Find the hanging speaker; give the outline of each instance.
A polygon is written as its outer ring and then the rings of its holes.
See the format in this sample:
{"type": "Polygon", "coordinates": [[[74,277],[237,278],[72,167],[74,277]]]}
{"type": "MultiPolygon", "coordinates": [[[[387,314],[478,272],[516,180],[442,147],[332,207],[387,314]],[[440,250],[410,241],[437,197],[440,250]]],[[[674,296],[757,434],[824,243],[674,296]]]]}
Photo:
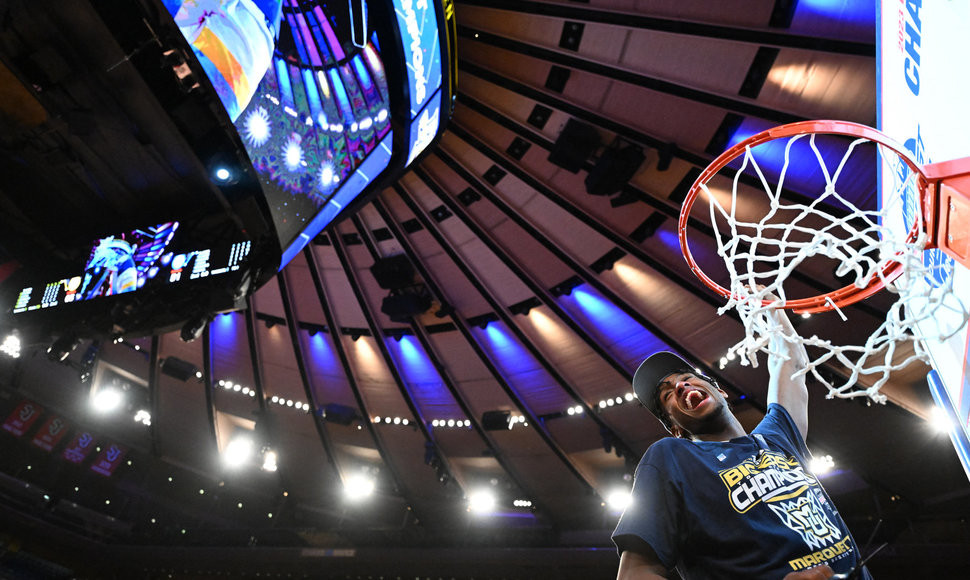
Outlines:
{"type": "Polygon", "coordinates": [[[586,190],[590,195],[608,196],[618,192],[636,173],[645,159],[642,148],[632,145],[627,145],[623,147],[610,147],[602,155],[585,179],[586,190]]]}
{"type": "Polygon", "coordinates": [[[566,124],[553,146],[548,159],[552,163],[573,173],[577,173],[593,152],[600,146],[601,138],[599,134],[593,126],[570,119],[566,124]]]}
{"type": "Polygon", "coordinates": [[[414,272],[413,267],[405,254],[399,254],[394,256],[378,259],[370,269],[372,274],[381,288],[389,290],[396,290],[414,285],[414,272]]]}

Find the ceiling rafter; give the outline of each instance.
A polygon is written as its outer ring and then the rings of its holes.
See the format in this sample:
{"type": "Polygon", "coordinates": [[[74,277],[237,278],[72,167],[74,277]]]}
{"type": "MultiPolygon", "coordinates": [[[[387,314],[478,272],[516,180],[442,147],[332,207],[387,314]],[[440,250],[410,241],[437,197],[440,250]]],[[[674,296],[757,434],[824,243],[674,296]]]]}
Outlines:
{"type": "Polygon", "coordinates": [[[212,345],[209,326],[207,324],[203,331],[202,337],[203,381],[203,386],[206,404],[206,412],[208,424],[210,430],[211,444],[213,450],[218,457],[218,444],[217,428],[215,416],[215,405],[213,388],[212,369],[212,345]]]}
{"type": "MultiPolygon", "coordinates": [[[[401,395],[415,419],[419,430],[426,440],[436,444],[434,436],[430,429],[422,411],[415,403],[396,361],[390,354],[385,342],[385,334],[378,323],[377,316],[372,310],[371,303],[367,298],[362,281],[358,278],[350,257],[341,240],[333,240],[333,246],[336,253],[347,274],[352,290],[357,298],[374,339],[382,354],[384,361],[392,375],[401,395]]],[[[371,258],[375,262],[382,258],[370,237],[370,232],[360,221],[359,216],[353,215],[351,220],[371,258]]]]}
{"type": "Polygon", "coordinates": [[[745,116],[751,116],[781,124],[809,120],[804,116],[774,109],[760,105],[753,101],[747,101],[684,86],[676,83],[621,69],[602,63],[574,56],[465,26],[458,26],[458,32],[461,37],[486,44],[518,54],[523,54],[564,67],[582,71],[595,75],[714,107],[745,116]]]}
{"type": "Polygon", "coordinates": [[[311,414],[316,432],[332,469],[329,473],[331,483],[334,483],[334,473],[340,482],[346,481],[345,473],[337,458],[334,445],[330,438],[323,420],[319,411],[321,403],[317,401],[310,383],[305,354],[299,335],[300,329],[295,317],[289,285],[286,280],[285,272],[277,272],[277,280],[287,328],[291,341],[301,382],[305,397],[311,408],[311,414]]]}
{"type": "MultiPolygon", "coordinates": [[[[458,387],[452,376],[431,341],[427,329],[416,318],[412,318],[411,327],[431,361],[440,377],[465,415],[470,419],[475,430],[499,465],[519,488],[532,497],[537,509],[542,510],[544,503],[530,486],[526,485],[522,477],[506,458],[504,454],[484,429],[479,418],[473,413],[465,397],[458,387]]],[[[431,293],[442,300],[442,293],[436,281],[421,261],[407,238],[398,226],[379,198],[371,202],[381,218],[412,263],[431,293]]],[[[460,325],[455,321],[456,329],[460,325]]]]}
{"type": "MultiPolygon", "coordinates": [[[[591,493],[597,493],[595,487],[585,474],[580,471],[565,451],[553,437],[539,417],[533,412],[505,378],[468,328],[468,322],[455,311],[453,318],[458,328],[497,382],[515,404],[520,413],[527,418],[549,447],[563,463],[591,493]]],[[[468,280],[490,304],[495,312],[503,313],[503,308],[494,299],[447,241],[438,229],[434,227],[429,216],[417,204],[400,184],[394,184],[393,189],[417,218],[468,280]]],[[[516,328],[510,321],[505,322],[511,330],[516,328]]]]}
{"type": "Polygon", "coordinates": [[[149,395],[149,410],[152,420],[148,427],[149,431],[149,447],[152,456],[157,458],[161,456],[158,439],[158,420],[160,408],[160,387],[159,383],[160,363],[159,351],[160,349],[160,337],[154,334],[151,338],[149,357],[149,370],[147,380],[149,395]]]}
{"type": "MultiPolygon", "coordinates": [[[[366,320],[374,341],[380,352],[386,368],[390,373],[404,402],[415,419],[415,426],[422,435],[425,441],[437,446],[422,413],[413,400],[393,358],[390,354],[385,343],[385,338],[368,301],[350,258],[347,253],[341,236],[335,234],[331,239],[332,248],[341,265],[351,290],[354,294],[366,320]]],[[[439,455],[439,459],[444,463],[449,474],[455,473],[446,458],[439,455]]],[[[420,519],[424,520],[431,516],[432,510],[423,510],[420,519]]],[[[455,485],[461,490],[459,481],[455,480],[455,485]]]]}
{"type": "MultiPolygon", "coordinates": [[[[627,124],[621,123],[537,88],[525,84],[460,58],[459,69],[519,95],[568,114],[573,117],[606,130],[632,143],[659,150],[669,146],[671,157],[683,160],[700,170],[704,169],[714,160],[713,156],[691,152],[672,142],[668,142],[638,130],[627,124]]],[[[460,91],[458,95],[459,102],[466,104],[472,109],[545,148],[550,149],[553,143],[513,119],[501,121],[503,115],[466,93],[460,91]],[[536,139],[529,139],[530,133],[536,139]]],[[[627,188],[636,198],[670,215],[679,216],[679,208],[669,204],[666,198],[660,199],[628,184],[627,188]]],[[[789,188],[781,188],[782,198],[804,204],[812,203],[813,199],[789,188]]],[[[763,185],[757,178],[742,173],[740,183],[760,189],[763,185]]],[[[701,226],[699,221],[691,218],[691,223],[710,232],[709,226],[701,226]]],[[[841,209],[832,208],[833,213],[839,216],[846,215],[841,209]]],[[[587,169],[593,166],[588,160],[585,165],[587,169]]]]}
{"type": "MultiPolygon", "coordinates": [[[[670,347],[683,353],[690,354],[697,364],[703,362],[707,373],[716,378],[730,389],[740,393],[733,386],[733,381],[727,380],[722,374],[715,370],[716,365],[707,363],[702,357],[693,356],[692,351],[679,341],[675,339],[626,302],[617,296],[598,281],[594,281],[597,290],[604,291],[612,300],[614,304],[649,332],[663,341],[670,347]]],[[[575,272],[581,276],[584,269],[573,262],[575,272]]],[[[415,168],[415,175],[422,176],[424,170],[421,168],[415,168]]],[[[435,153],[443,159],[445,154],[442,150],[435,153]]],[[[587,281],[593,281],[595,277],[590,276],[587,281]]],[[[481,236],[486,235],[482,232],[481,236]]]]}
{"type": "MultiPolygon", "coordinates": [[[[254,296],[248,296],[247,301],[247,306],[245,313],[246,333],[252,371],[253,383],[252,387],[256,392],[256,397],[259,407],[259,414],[268,419],[272,411],[267,407],[265,392],[263,385],[263,370],[260,361],[257,339],[257,324],[255,314],[255,303],[254,296]]],[[[277,474],[285,488],[290,486],[289,471],[285,464],[278,467],[277,474]]],[[[276,421],[271,420],[263,426],[269,434],[270,441],[276,442],[278,435],[276,431],[278,426],[276,421]]]]}
{"type": "Polygon", "coordinates": [[[414,509],[414,502],[404,483],[398,466],[390,460],[389,454],[379,432],[369,418],[373,416],[369,412],[360,390],[359,384],[343,344],[341,335],[331,308],[327,299],[327,294],[316,262],[316,258],[311,247],[306,247],[303,251],[314,288],[317,297],[325,318],[332,345],[343,369],[351,392],[361,413],[365,418],[364,424],[372,439],[383,464],[391,474],[391,482],[394,487],[393,491],[401,496],[407,504],[408,513],[414,509]]]}
{"type": "Polygon", "coordinates": [[[589,8],[555,2],[540,2],[525,0],[462,0],[460,4],[490,8],[516,13],[559,18],[589,23],[598,23],[642,30],[648,30],[767,46],[828,52],[837,54],[875,57],[875,46],[871,43],[807,36],[781,31],[776,28],[749,28],[706,23],[695,21],[648,16],[637,12],[589,8]]]}
{"type": "MultiPolygon", "coordinates": [[[[443,192],[438,182],[421,167],[414,169],[415,174],[422,179],[432,192],[447,205],[452,212],[485,244],[494,255],[548,307],[595,353],[627,381],[632,380],[632,373],[607,353],[603,347],[595,342],[582,327],[553,300],[550,293],[525,272],[523,268],[498,245],[487,232],[465,213],[457,203],[443,192]]],[[[611,437],[619,444],[625,457],[632,459],[635,455],[629,443],[615,431],[587,401],[533,342],[529,340],[509,315],[508,310],[489,295],[488,299],[495,312],[515,334],[517,338],[569,396],[583,406],[586,416],[590,417],[600,428],[608,431],[611,437]]]]}

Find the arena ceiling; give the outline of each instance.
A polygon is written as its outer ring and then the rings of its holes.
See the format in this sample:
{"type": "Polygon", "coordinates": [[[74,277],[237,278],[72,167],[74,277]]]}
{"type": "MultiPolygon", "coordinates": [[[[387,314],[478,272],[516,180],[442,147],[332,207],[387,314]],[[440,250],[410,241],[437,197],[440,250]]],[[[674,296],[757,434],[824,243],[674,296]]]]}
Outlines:
{"type": "MultiPolygon", "coordinates": [[[[610,578],[617,562],[608,537],[618,516],[606,502],[616,488],[627,488],[638,457],[666,432],[646,411],[626,398],[637,363],[658,348],[674,349],[719,379],[745,426],[753,426],[765,410],[767,370],[718,362],[744,331],[736,317],[716,314],[722,302],[687,269],[677,242],[676,221],[686,188],[740,128],[751,131],[791,121],[826,118],[877,123],[875,8],[872,3],[765,0],[523,1],[458,1],[458,90],[454,116],[433,152],[356,214],[331,227],[234,312],[217,316],[195,342],[181,342],[177,332],[96,344],[84,340],[63,363],[49,360],[40,346],[3,363],[2,402],[9,413],[26,398],[96,437],[98,446],[122,445],[125,457],[110,478],[74,465],[5,432],[0,434],[7,537],[29,552],[100,577],[160,574],[311,577],[610,578]],[[219,458],[235,432],[252,433],[278,456],[278,470],[227,469],[219,458]],[[587,190],[598,161],[630,146],[645,156],[628,181],[594,195],[587,190]],[[549,159],[584,142],[559,139],[568,123],[591,129],[601,143],[571,169],[549,159]],[[88,407],[91,397],[111,380],[128,385],[126,413],[99,416],[88,407]],[[390,294],[430,299],[431,306],[411,320],[381,311],[390,294]],[[375,491],[366,502],[347,503],[343,487],[359,475],[374,478],[375,491]],[[469,512],[468,499],[483,487],[498,494],[492,515],[469,512]],[[397,255],[409,264],[382,287],[372,267],[397,255]],[[129,417],[139,409],[150,411],[150,426],[129,417]]],[[[109,220],[104,204],[129,217],[145,211],[144,194],[186,187],[208,190],[201,164],[186,164],[177,180],[171,173],[183,152],[165,138],[170,125],[131,103],[99,103],[98,85],[81,95],[83,69],[50,30],[97,37],[96,27],[86,3],[73,0],[39,15],[29,1],[0,8],[4,54],[30,55],[50,84],[19,93],[7,75],[4,114],[4,184],[14,181],[17,155],[45,156],[56,169],[38,179],[36,204],[65,208],[43,224],[15,219],[17,202],[4,197],[6,230],[45,245],[77,219],[109,220]],[[71,183],[103,182],[106,200],[77,199],[71,183]]],[[[968,565],[970,486],[948,438],[932,429],[924,366],[918,363],[886,384],[887,405],[825,398],[825,388],[811,382],[809,449],[834,458],[836,469],[822,480],[861,544],[875,532],[875,543],[890,542],[871,565],[878,577],[952,576],[968,565]]],[[[879,324],[887,303],[880,297],[847,310],[848,325],[820,316],[798,322],[801,334],[862,336],[879,324]]],[[[833,276],[798,282],[835,287],[833,276]]]]}

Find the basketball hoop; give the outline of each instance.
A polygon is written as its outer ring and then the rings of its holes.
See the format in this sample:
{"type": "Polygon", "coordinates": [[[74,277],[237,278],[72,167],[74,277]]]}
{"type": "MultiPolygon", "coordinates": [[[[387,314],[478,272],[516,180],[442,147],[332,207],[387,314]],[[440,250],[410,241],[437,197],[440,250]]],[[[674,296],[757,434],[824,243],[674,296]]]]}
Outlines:
{"type": "Polygon", "coordinates": [[[767,351],[772,338],[823,352],[797,374],[812,374],[829,388],[829,398],[867,396],[881,403],[886,399],[879,391],[891,373],[918,359],[927,361],[926,340],[944,340],[964,327],[969,316],[964,302],[952,292],[952,264],[924,263],[924,250],[938,248],[967,268],[970,264],[970,157],[921,167],[898,143],[871,127],[842,121],[808,121],[776,127],[749,137],[721,154],[699,175],[684,200],[677,229],[684,257],[694,274],[716,293],[728,299],[719,314],[735,308],[746,330],[746,337],[728,351],[732,355],[740,355],[742,363],[757,366],[756,352],[767,351]],[[840,346],[814,336],[805,338],[787,331],[768,314],[778,308],[790,309],[801,315],[835,310],[846,321],[841,309],[885,289],[900,296],[887,313],[886,320],[862,345],[840,346]],[[894,187],[900,204],[906,191],[914,199],[910,222],[901,228],[892,224],[888,212],[900,209],[889,205],[877,210],[861,208],[838,190],[839,179],[848,173],[852,154],[876,157],[896,180],[894,187]],[[688,245],[687,231],[692,208],[703,193],[706,197],[718,255],[724,262],[723,286],[702,270],[688,245]],[[835,275],[852,281],[839,289],[801,298],[791,298],[784,284],[798,269],[805,269],[823,259],[836,262],[835,275]],[[821,192],[812,191],[806,202],[791,201],[783,188],[786,177],[808,165],[821,192]],[[767,176],[756,148],[770,142],[776,153],[783,143],[784,161],[777,175],[767,176]],[[833,385],[817,368],[828,361],[841,363],[850,373],[843,385],[833,385]],[[837,138],[845,149],[840,159],[834,162],[816,141],[837,138]],[[913,341],[913,354],[900,361],[894,361],[897,343],[913,341]],[[876,381],[867,389],[855,386],[861,375],[876,375],[876,381]],[[947,320],[946,327],[924,332],[929,321],[947,320]]]}

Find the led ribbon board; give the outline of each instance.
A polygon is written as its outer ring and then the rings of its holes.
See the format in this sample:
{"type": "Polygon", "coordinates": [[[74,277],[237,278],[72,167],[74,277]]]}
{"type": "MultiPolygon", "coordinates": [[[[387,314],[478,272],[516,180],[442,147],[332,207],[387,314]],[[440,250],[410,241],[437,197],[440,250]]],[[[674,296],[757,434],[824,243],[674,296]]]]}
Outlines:
{"type": "Polygon", "coordinates": [[[222,248],[185,249],[179,241],[178,222],[168,222],[153,227],[137,229],[99,239],[91,245],[86,261],[78,264],[77,270],[39,287],[29,286],[21,289],[12,312],[16,314],[99,298],[135,292],[147,287],[161,287],[238,271],[250,252],[251,244],[248,240],[234,243],[222,248]]]}

